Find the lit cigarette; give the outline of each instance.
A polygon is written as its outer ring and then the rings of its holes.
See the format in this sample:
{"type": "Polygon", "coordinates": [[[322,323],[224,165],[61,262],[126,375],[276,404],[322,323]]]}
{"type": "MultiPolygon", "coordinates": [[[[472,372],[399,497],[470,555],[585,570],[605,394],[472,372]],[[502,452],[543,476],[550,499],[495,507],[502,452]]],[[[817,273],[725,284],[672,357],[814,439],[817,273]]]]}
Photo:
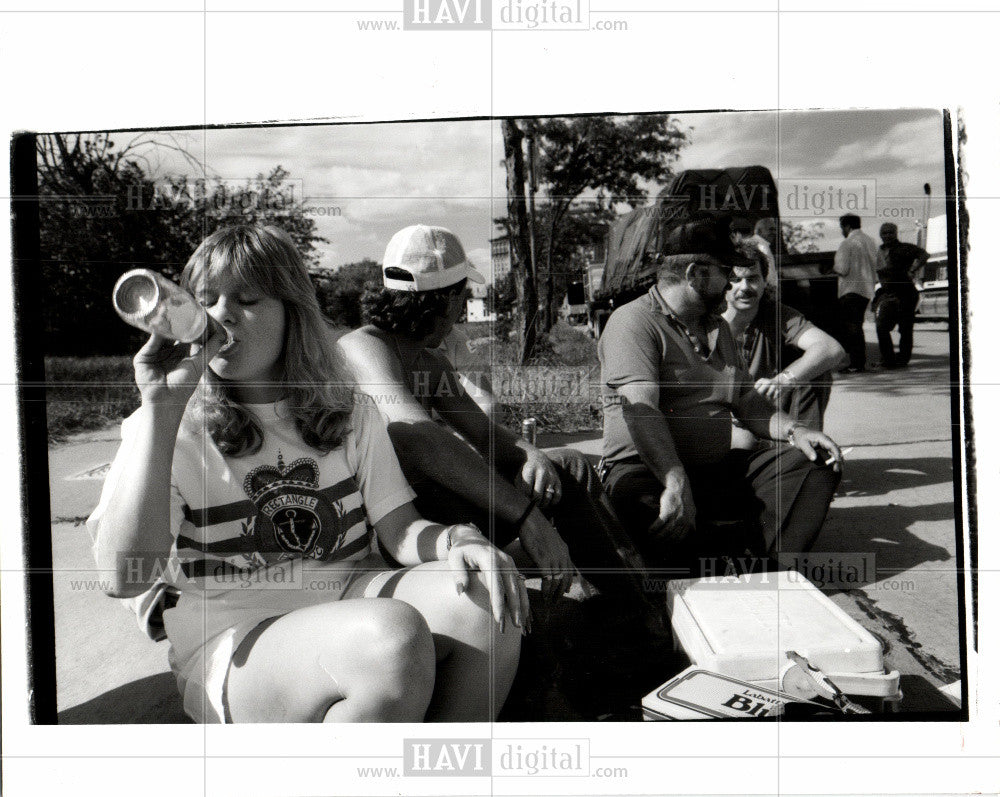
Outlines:
{"type": "MultiPolygon", "coordinates": [[[[849,447],[841,450],[841,458],[852,452],[854,449],[853,447],[849,447]]],[[[831,465],[836,460],[835,456],[831,455],[829,459],[823,464],[827,465],[831,465]]]]}

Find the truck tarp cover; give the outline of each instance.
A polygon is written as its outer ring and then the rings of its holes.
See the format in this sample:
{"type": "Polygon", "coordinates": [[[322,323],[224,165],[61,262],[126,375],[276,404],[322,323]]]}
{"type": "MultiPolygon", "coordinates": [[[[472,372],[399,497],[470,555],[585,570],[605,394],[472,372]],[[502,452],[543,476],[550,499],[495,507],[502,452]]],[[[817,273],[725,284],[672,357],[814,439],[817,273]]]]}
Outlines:
{"type": "Polygon", "coordinates": [[[637,293],[655,281],[656,257],[673,227],[695,218],[727,215],[744,218],[752,225],[764,217],[778,218],[776,185],[768,169],[762,165],[721,169],[686,170],[677,175],[657,197],[653,205],[637,209],[615,220],[608,237],[607,259],[602,281],[602,293],[610,297],[637,293]]]}

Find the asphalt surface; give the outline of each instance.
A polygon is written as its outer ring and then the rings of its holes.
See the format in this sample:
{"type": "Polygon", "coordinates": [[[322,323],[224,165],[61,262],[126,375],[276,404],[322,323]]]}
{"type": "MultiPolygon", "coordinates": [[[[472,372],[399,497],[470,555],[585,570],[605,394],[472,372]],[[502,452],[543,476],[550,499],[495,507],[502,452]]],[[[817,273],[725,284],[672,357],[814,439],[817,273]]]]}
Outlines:
{"type": "MultiPolygon", "coordinates": [[[[900,671],[904,712],[954,711],[958,697],[961,668],[958,622],[959,604],[956,552],[948,334],[945,323],[918,324],[914,358],[909,369],[837,377],[827,415],[826,431],[843,447],[851,447],[843,480],[813,553],[819,579],[839,579],[829,592],[834,601],[884,642],[886,667],[900,671]],[[830,573],[829,559],[859,564],[857,576],[830,573]]],[[[56,646],[57,700],[60,723],[173,723],[186,721],[167,662],[167,643],[153,643],[140,631],[130,610],[104,594],[98,573],[93,570],[89,537],[83,522],[98,500],[104,469],[117,448],[117,428],[81,435],[49,450],[56,646]]],[[[511,719],[633,718],[613,708],[596,715],[573,706],[573,696],[557,689],[538,706],[542,715],[532,716],[523,703],[511,719]]],[[[540,437],[540,445],[571,445],[596,458],[600,437],[588,435],[540,437]]],[[[878,360],[873,328],[867,327],[870,361],[878,360]]],[[[636,655],[618,647],[625,666],[635,664],[636,655]]],[[[674,673],[653,671],[644,677],[664,681],[674,673]]],[[[615,651],[594,651],[607,665],[615,651]]],[[[548,643],[541,637],[532,645],[545,648],[548,643]]],[[[575,608],[569,608],[567,621],[573,623],[575,608]]]]}

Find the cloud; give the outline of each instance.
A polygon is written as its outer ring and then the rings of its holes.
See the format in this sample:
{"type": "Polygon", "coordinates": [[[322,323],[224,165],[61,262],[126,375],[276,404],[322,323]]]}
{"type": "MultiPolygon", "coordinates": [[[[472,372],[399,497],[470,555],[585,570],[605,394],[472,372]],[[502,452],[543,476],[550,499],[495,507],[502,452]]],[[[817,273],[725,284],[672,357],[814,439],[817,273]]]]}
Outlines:
{"type": "Polygon", "coordinates": [[[942,131],[940,115],[928,118],[898,123],[886,131],[842,144],[824,164],[824,168],[832,172],[852,170],[891,169],[928,169],[935,165],[940,168],[942,159],[941,154],[942,131]],[[939,145],[935,148],[927,145],[935,142],[939,145]]]}
{"type": "MultiPolygon", "coordinates": [[[[455,231],[470,252],[483,252],[483,269],[489,269],[489,239],[496,233],[492,220],[506,213],[506,182],[500,121],[484,120],[434,122],[317,125],[181,131],[171,134],[207,164],[210,174],[242,180],[281,165],[301,181],[309,205],[340,209],[340,215],[313,215],[319,233],[331,241],[322,250],[323,265],[332,266],[369,257],[380,260],[387,240],[399,228],[417,222],[443,225],[455,231]]],[[[916,109],[883,111],[682,113],[676,116],[682,125],[692,127],[690,145],[681,151],[676,170],[760,164],[785,177],[863,176],[877,179],[880,197],[896,194],[901,207],[929,181],[937,198],[944,194],[940,112],[916,109]]],[[[164,172],[193,175],[198,172],[165,148],[159,163],[164,172]]],[[[127,134],[115,134],[115,139],[124,144],[127,134]]]]}

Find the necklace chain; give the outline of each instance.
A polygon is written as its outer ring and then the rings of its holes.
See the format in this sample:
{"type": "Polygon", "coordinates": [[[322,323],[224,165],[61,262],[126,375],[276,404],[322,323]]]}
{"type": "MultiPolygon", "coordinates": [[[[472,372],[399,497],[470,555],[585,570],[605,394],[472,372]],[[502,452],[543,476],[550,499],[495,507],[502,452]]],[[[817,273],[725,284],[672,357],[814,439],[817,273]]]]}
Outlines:
{"type": "Polygon", "coordinates": [[[667,317],[674,327],[688,339],[695,351],[703,361],[707,362],[712,357],[712,352],[705,343],[700,340],[664,301],[667,317]]]}

